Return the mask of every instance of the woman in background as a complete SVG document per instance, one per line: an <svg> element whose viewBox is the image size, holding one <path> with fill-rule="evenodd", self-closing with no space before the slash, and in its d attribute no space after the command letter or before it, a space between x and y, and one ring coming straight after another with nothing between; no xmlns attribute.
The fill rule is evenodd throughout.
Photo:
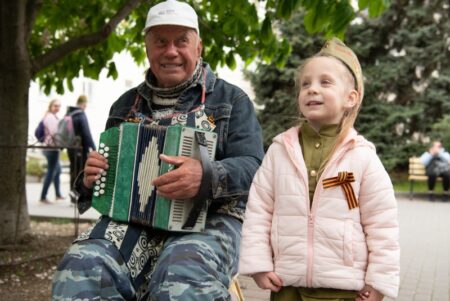
<svg viewBox="0 0 450 301"><path fill-rule="evenodd" d="M61 172L60 157L60 149L44 149L43 153L47 160L47 171L45 176L42 190L40 199L40 203L48 204L51 202L47 199L47 195L50 184L53 182L55 187L56 200L61 200L65 198L61 195L60 184L60 176ZM43 118L43 122L45 127L45 135L44 144L50 147L55 146L54 139L53 139L57 131L59 120L57 113L59 112L61 105L59 100L55 99L49 103L48 109Z"/></svg>

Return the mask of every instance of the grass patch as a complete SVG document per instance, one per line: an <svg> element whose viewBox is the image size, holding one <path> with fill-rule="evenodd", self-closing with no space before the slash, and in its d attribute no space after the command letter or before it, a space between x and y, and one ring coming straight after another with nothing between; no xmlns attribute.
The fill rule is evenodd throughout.
<svg viewBox="0 0 450 301"><path fill-rule="evenodd" d="M64 162L69 162L69 159L68 154L66 149L65 149L61 151L60 154L60 160Z"/></svg>
<svg viewBox="0 0 450 301"><path fill-rule="evenodd" d="M29 175L36 176L40 178L42 178L45 173L45 169L43 166L43 161L38 159L39 158L28 158L26 165L26 173Z"/></svg>
<svg viewBox="0 0 450 301"><path fill-rule="evenodd" d="M45 217L33 216L32 218L31 216L31 221L38 222L48 222L52 224L61 225L74 223L74 222L73 218L63 218ZM80 223L82 222L84 221L80 221Z"/></svg>
<svg viewBox="0 0 450 301"><path fill-rule="evenodd" d="M408 179L408 175L406 174L391 174L391 179L394 187L394 191L397 192L409 192L410 190L410 182ZM414 181L413 187L413 191L416 193L424 193L428 192L427 182L425 181ZM443 192L442 183L441 179L439 177L436 183L435 190L436 193L441 193Z"/></svg>

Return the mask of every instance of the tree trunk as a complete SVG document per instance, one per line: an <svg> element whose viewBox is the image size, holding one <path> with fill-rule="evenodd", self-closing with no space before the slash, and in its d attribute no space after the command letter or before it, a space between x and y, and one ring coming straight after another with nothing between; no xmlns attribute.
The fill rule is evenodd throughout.
<svg viewBox="0 0 450 301"><path fill-rule="evenodd" d="M28 94L30 82L30 62L26 39L25 12L26 0L17 0L15 1L1 1L0 8L1 21L0 26L1 30L0 45L0 129L0 245L18 243L29 232L29 217L27 208L25 184L27 134L28 130Z"/></svg>

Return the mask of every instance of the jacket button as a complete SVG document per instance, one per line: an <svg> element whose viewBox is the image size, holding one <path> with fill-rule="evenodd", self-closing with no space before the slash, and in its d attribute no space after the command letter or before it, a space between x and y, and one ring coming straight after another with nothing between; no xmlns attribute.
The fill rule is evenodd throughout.
<svg viewBox="0 0 450 301"><path fill-rule="evenodd" d="M315 144L315 148L318 149L321 145L319 142Z"/></svg>
<svg viewBox="0 0 450 301"><path fill-rule="evenodd" d="M310 176L315 177L317 174L318 173L314 170L311 170L310 172Z"/></svg>

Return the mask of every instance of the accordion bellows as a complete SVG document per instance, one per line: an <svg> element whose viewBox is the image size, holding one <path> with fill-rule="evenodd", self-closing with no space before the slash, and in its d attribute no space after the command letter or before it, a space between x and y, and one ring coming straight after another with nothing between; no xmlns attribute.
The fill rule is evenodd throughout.
<svg viewBox="0 0 450 301"><path fill-rule="evenodd" d="M210 161L214 159L217 140L217 134L215 133L179 125L168 126L148 125L133 123L123 123L118 127L113 127L100 134L99 153L108 159L109 169L103 173L94 186L92 206L103 215L110 216L113 220L140 224L146 226L171 231L177 231L200 232L204 230L207 209L205 205L193 226L185 228L185 223L193 206L193 200L170 200L157 195L156 188L151 185L153 179L173 169L174 166L161 161L158 156L162 153L172 156L186 156L200 159L199 145L196 140L196 132L202 132L206 140L207 149Z"/></svg>

